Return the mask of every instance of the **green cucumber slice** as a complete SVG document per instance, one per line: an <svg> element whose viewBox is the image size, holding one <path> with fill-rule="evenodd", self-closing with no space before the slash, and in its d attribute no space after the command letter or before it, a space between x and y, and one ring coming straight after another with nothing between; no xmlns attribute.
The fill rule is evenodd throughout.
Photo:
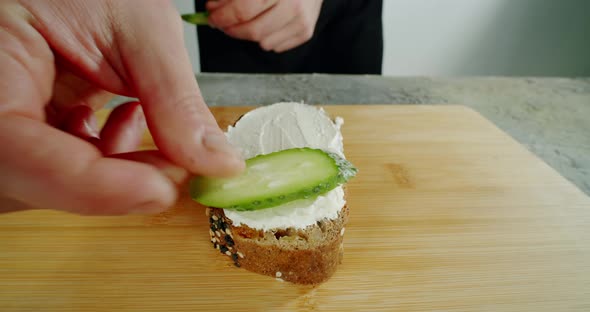
<svg viewBox="0 0 590 312"><path fill-rule="evenodd" d="M357 170L350 162L334 153L329 153L319 149L305 148L295 148L258 156L246 160L246 169L240 176L228 178L195 177L190 183L190 192L193 199L203 205L219 208L241 210L255 210L269 208L280 205L293 200L316 197L329 191L346 182L357 174Z"/></svg>
<svg viewBox="0 0 590 312"><path fill-rule="evenodd" d="M208 25L208 17L209 13L207 12L195 12L197 13L185 14L181 15L181 17L185 22L196 25Z"/></svg>

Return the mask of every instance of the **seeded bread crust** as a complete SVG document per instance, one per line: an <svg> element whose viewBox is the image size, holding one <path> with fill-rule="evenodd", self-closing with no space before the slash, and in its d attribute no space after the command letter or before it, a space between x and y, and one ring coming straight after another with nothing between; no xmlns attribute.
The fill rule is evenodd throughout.
<svg viewBox="0 0 590 312"><path fill-rule="evenodd" d="M209 218L210 226L210 236L213 247L232 259L235 265L256 273L274 277L278 280L301 284L317 284L323 282L332 276L343 259L343 236L349 213L348 207L344 206L335 220L324 219L301 230L290 228L265 231L253 229L244 225L234 226L232 221L225 216L223 209L215 208L207 208L206 213Z"/></svg>

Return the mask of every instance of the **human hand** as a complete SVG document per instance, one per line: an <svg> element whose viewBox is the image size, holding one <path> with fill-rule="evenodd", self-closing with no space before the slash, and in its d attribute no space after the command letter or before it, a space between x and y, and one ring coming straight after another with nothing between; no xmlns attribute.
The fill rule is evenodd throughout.
<svg viewBox="0 0 590 312"><path fill-rule="evenodd" d="M9 0L0 2L0 144L0 212L28 209L47 208L92 215L112 215L132 213L155 213L167 209L177 198L175 183L185 180L189 173L222 176L232 175L243 169L244 163L229 145L204 102L193 74L188 55L184 47L181 20L170 1L119 1L51 0ZM138 98L139 102L124 104L113 111L99 135L93 124L93 110L101 107L109 97L109 92ZM146 124L160 151L135 151Z"/></svg>
<svg viewBox="0 0 590 312"><path fill-rule="evenodd" d="M209 23L214 27L218 28L228 35L235 38L258 42L261 48L267 51L283 52L299 46L312 38L322 5L322 0L219 0L215 1L209 0L205 6L209 12Z"/></svg>

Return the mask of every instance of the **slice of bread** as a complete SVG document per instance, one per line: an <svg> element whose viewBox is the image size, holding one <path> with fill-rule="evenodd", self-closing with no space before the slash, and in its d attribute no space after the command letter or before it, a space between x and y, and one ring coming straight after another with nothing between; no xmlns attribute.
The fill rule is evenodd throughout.
<svg viewBox="0 0 590 312"><path fill-rule="evenodd" d="M286 281L299 284L317 284L325 281L332 276L342 261L344 248L343 239L349 213L349 208L345 204L339 211L337 217L331 219L325 218L303 229L285 228L267 230L255 229L243 224L237 225L225 214L223 209L209 207L206 211L210 224L210 238L213 246L223 254L230 257L236 266L241 267L253 272L274 277L280 281ZM274 105L284 105L307 106L300 103L278 103ZM233 126L235 127L245 115L241 115Z"/></svg>
<svg viewBox="0 0 590 312"><path fill-rule="evenodd" d="M263 231L254 229L244 225L234 226L232 221L225 216L223 209L213 208L207 208L206 213L209 217L210 227L210 236L213 246L223 254L230 257L236 266L241 267L253 272L274 277L280 281L287 281L299 284L317 284L323 282L332 276L343 259L343 238L349 212L348 207L344 206L340 211L337 218L332 220L325 219L300 230L289 228Z"/></svg>

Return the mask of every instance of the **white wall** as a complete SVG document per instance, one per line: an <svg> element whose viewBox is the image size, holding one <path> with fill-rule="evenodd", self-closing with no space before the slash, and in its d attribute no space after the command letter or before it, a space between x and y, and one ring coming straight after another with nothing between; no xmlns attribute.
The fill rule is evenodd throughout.
<svg viewBox="0 0 590 312"><path fill-rule="evenodd" d="M590 76L590 0L384 0L383 20L385 44L383 70L384 75L441 76L492 75L548 76ZM185 40L192 59L195 72L200 72L198 48L195 27L185 24ZM194 12L193 0L174 0L181 13Z"/></svg>
<svg viewBox="0 0 590 312"><path fill-rule="evenodd" d="M431 0L384 0L383 21L385 46L384 51L383 72L387 75L439 75L460 74L460 69L465 61L469 49L477 45L487 26L491 24L496 12L501 5L502 0L447 0L443 1Z"/></svg>
<svg viewBox="0 0 590 312"><path fill-rule="evenodd" d="M187 23L183 22L185 44L189 53L192 62L193 70L196 74L200 72L200 59L198 47L198 41L197 36L196 27ZM195 9L193 0L173 0L178 10L181 14L186 13L193 13Z"/></svg>
<svg viewBox="0 0 590 312"><path fill-rule="evenodd" d="M567 75L590 75L590 1L586 0L384 0L384 23L385 41L384 74L393 75Z"/></svg>

